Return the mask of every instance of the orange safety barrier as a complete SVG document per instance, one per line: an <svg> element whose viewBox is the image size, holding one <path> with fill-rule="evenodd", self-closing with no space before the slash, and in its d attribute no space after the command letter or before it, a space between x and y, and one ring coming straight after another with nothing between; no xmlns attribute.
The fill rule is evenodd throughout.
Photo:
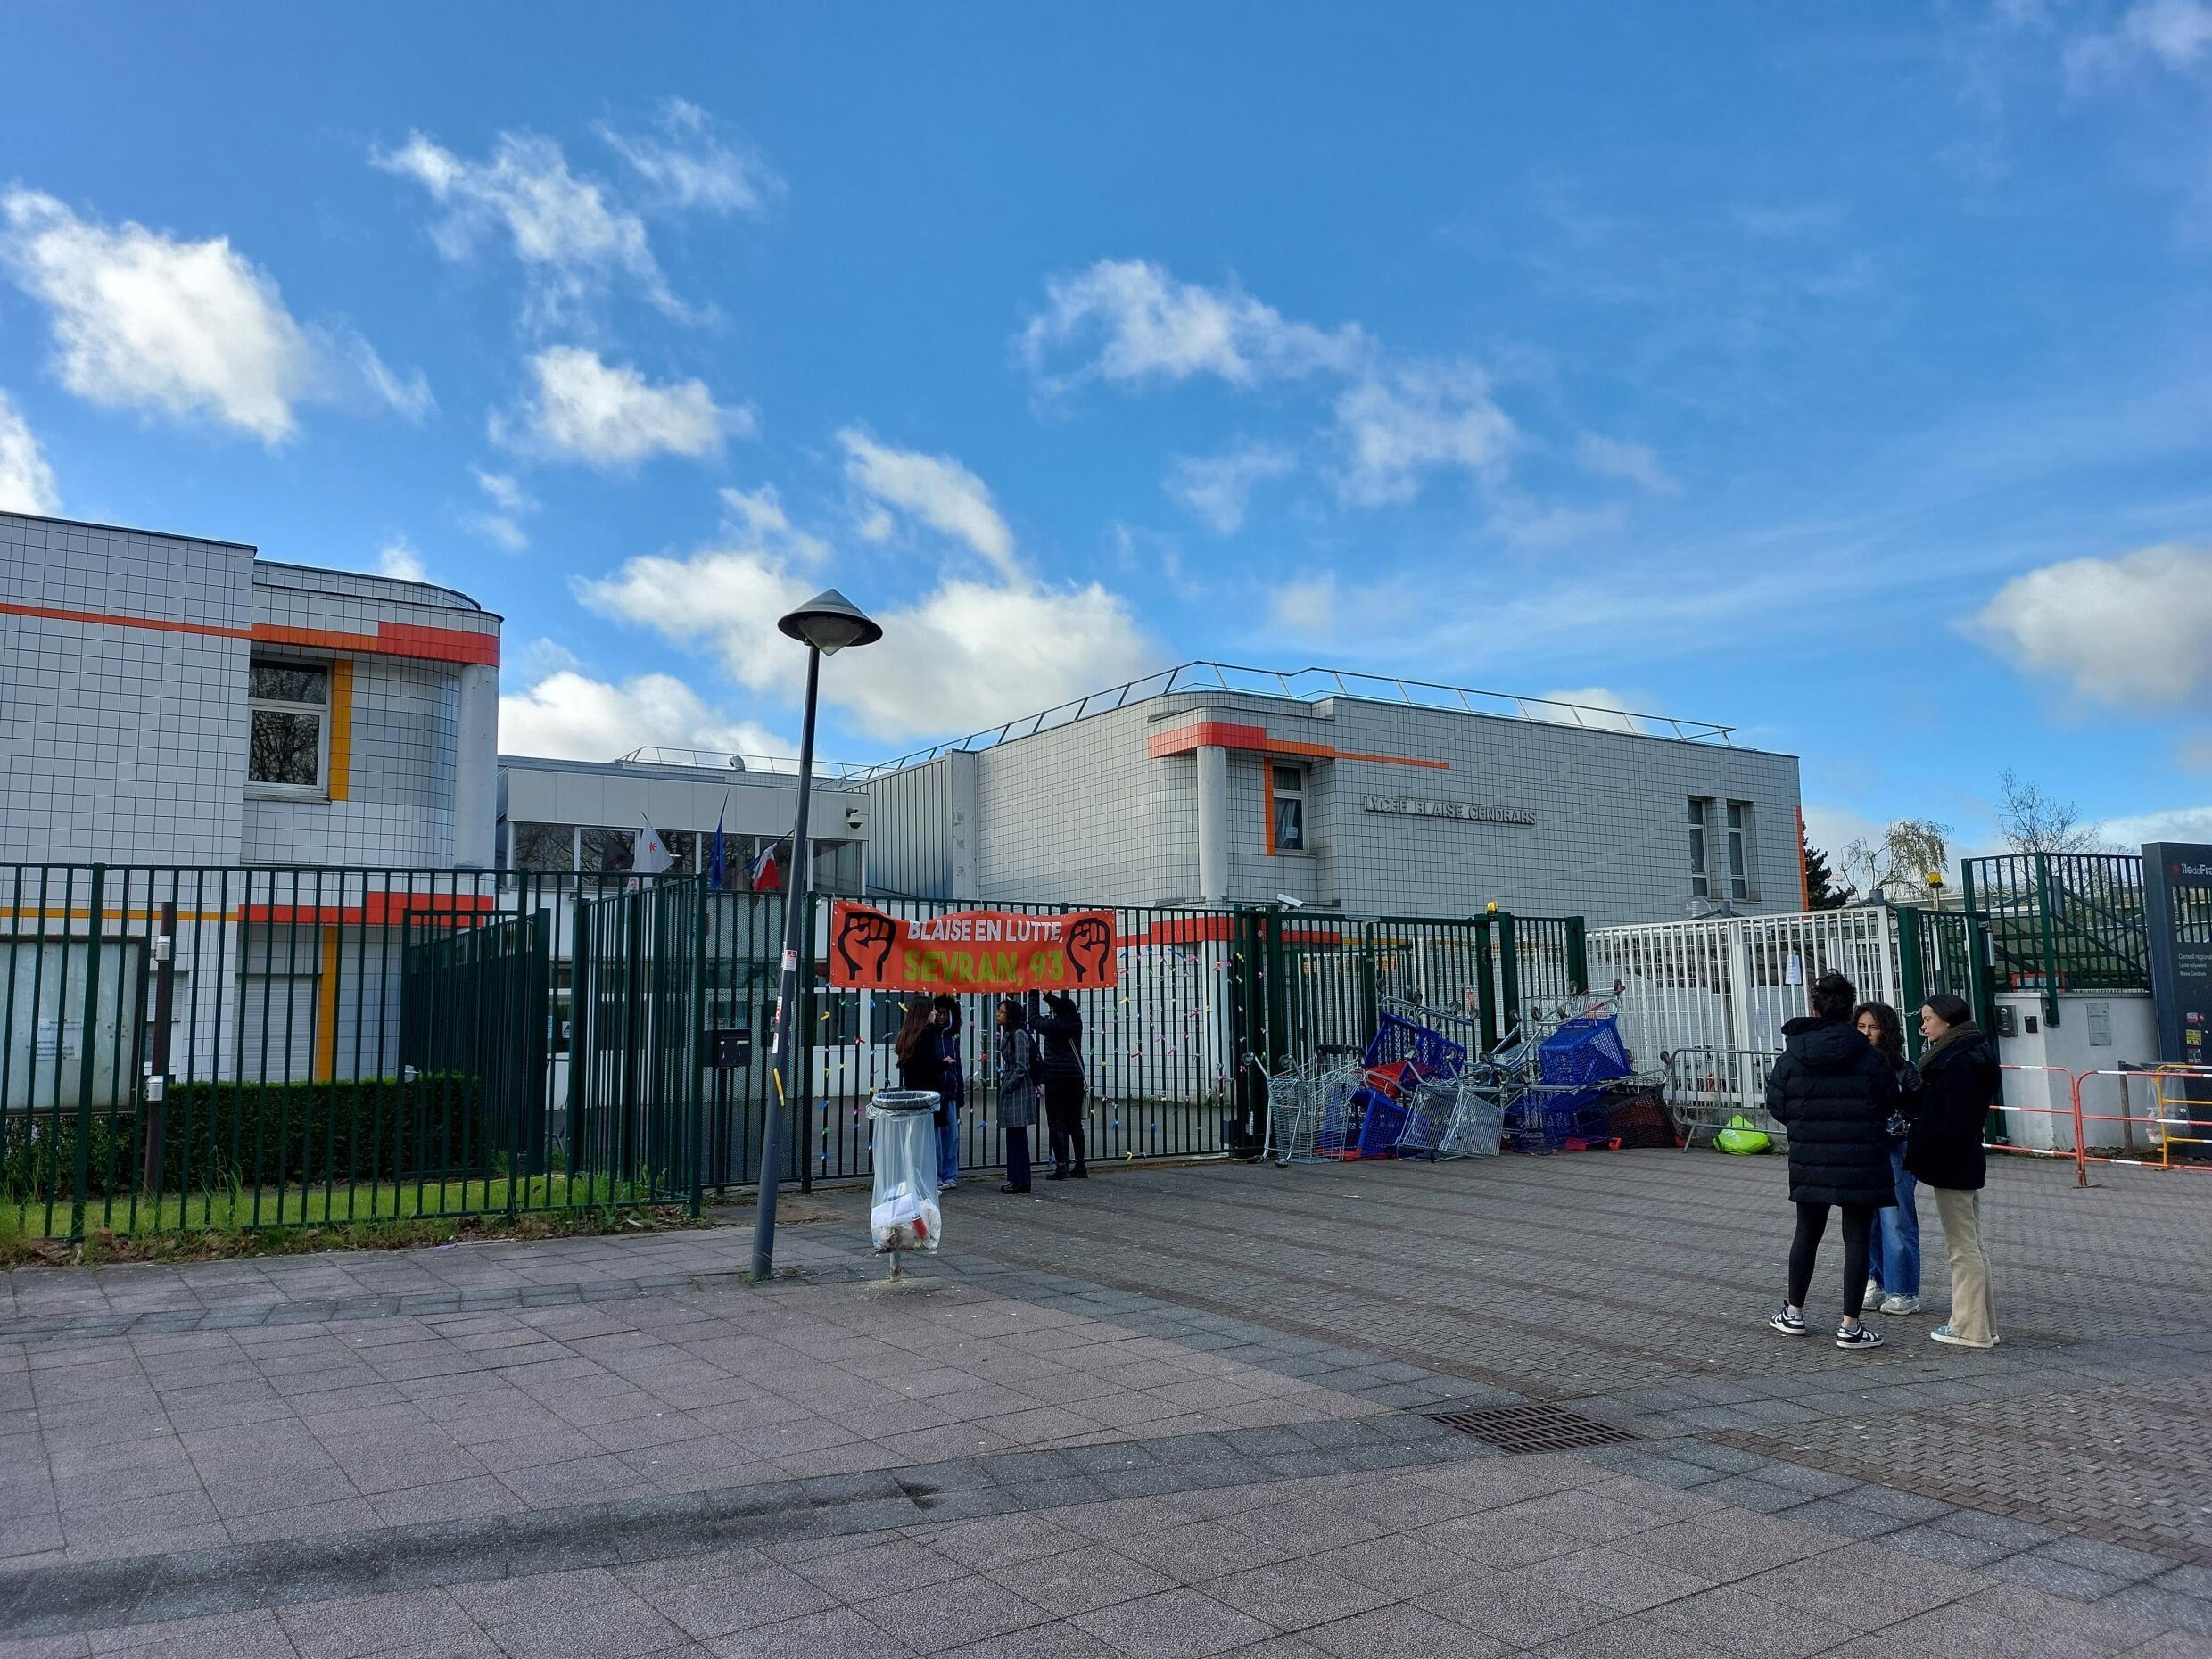
<svg viewBox="0 0 2212 1659"><path fill-rule="evenodd" d="M2066 1101L2065 1106L2019 1106L2008 1100L2000 1109L2008 1116L2043 1116L2066 1118L2073 1130L2073 1144L2080 1184L2086 1184L2085 1171L2079 1170L2079 1150L2082 1144L2082 1127L2075 1075L2066 1068L2051 1065L2032 1066L2002 1062L2000 1072L2019 1074L2051 1074L2042 1078L2046 1099L2058 1095ZM2063 1150L2015 1145L1985 1141L1985 1150L2018 1155L2056 1159L2070 1155Z"/></svg>
<svg viewBox="0 0 2212 1659"><path fill-rule="evenodd" d="M2212 1171L2212 1162L2175 1164L2171 1152L2175 1143L2212 1145L2212 1123L2189 1116L2190 1105L2212 1105L2212 1067L2168 1064L2139 1069L2096 1069L2075 1074L2061 1067L2002 1064L2001 1072L2054 1074L2067 1079L2065 1107L2034 1107L2006 1103L2001 1109L2008 1115L2066 1117L2072 1129L2072 1151L1985 1143L1986 1150L2028 1156L2073 1159L2079 1185L2088 1185L2088 1164L2096 1163L2167 1169L2187 1168ZM2090 1151L2086 1127L2093 1124L2143 1125L2157 1144L2157 1156L2135 1155L2132 1136L2124 1128L2120 1139L2127 1150L2118 1153ZM2114 1087L2091 1085L2093 1078L2117 1078L2121 1112L2090 1111L2084 1108L2084 1087ZM2152 1113L2145 1117L2126 1109L2132 1086L2148 1084L2153 1091ZM2194 1098L2186 1090L2189 1084L2202 1085L2203 1095ZM2045 1077L2046 1098L2056 1090Z"/></svg>

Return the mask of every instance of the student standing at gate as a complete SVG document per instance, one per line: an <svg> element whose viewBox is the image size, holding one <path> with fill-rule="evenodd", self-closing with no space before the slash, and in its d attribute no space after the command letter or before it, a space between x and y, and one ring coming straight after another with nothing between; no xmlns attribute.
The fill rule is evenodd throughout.
<svg viewBox="0 0 2212 1659"><path fill-rule="evenodd" d="M997 1003L995 1061L998 1120L1005 1133L1008 1179L999 1189L1004 1194L1028 1193L1031 1190L1029 1130L1036 1122L1037 1089L1033 1069L1034 1041L1019 1003L1007 996Z"/></svg>
<svg viewBox="0 0 2212 1659"><path fill-rule="evenodd" d="M901 1089L940 1093L943 1068L942 1053L935 1028L931 1004L925 999L918 997L905 1004L903 1021L894 1044Z"/></svg>
<svg viewBox="0 0 2212 1659"><path fill-rule="evenodd" d="M1980 1200L1987 1163L1982 1138L1985 1114L1997 1099L2000 1065L1963 998L1945 992L1928 998L1920 1010L1920 1030L1928 1045L1920 1058L1921 1108L1906 1145L1905 1166L1921 1183L1934 1189L1947 1245L1952 1279L1950 1316L1929 1333L1939 1343L1987 1349L1997 1344L1987 1259L1980 1237Z"/></svg>
<svg viewBox="0 0 2212 1659"><path fill-rule="evenodd" d="M940 1106L936 1117L937 1171L940 1189L955 1188L959 1171L959 1112L964 1102L964 1072L960 1047L961 1011L956 997L941 994L931 999L931 1022L938 1044L941 1066L939 1085Z"/></svg>
<svg viewBox="0 0 2212 1659"><path fill-rule="evenodd" d="M1903 1168L1904 1142L1897 1134L1900 1120L1893 1119L1890 1154L1895 1200L1894 1207L1879 1210L1870 1242L1865 1306L1886 1315L1907 1315L1919 1312L1920 1253L1914 1176ZM1853 1012L1855 1028L1889 1063L1898 1083L1901 1112L1907 1120L1919 1112L1919 1073L1905 1054L1901 1019L1894 1009L1878 1001L1860 1003Z"/></svg>
<svg viewBox="0 0 2212 1659"><path fill-rule="evenodd" d="M1041 1041L1044 1076L1044 1105L1053 1162L1048 1179L1087 1178L1085 1143L1085 1080L1081 1052L1081 1016L1072 999L1062 993L1044 993L1045 1012L1037 1006L1037 994L1032 991L1029 1020L1032 1032Z"/></svg>
<svg viewBox="0 0 2212 1659"><path fill-rule="evenodd" d="M1767 1322L1783 1335L1804 1336L1809 1329L1802 1311L1831 1208L1840 1209L1844 1250L1844 1312L1834 1341L1846 1350L1879 1347L1883 1339L1861 1323L1869 1234L1877 1211L1895 1202L1886 1126L1899 1098L1890 1063L1853 1028L1855 987L1833 970L1820 976L1811 988L1811 1017L1789 1020L1783 1028L1787 1049L1769 1075L1766 1108L1787 1130L1790 1195L1796 1208L1796 1226L1789 1254L1787 1301Z"/></svg>

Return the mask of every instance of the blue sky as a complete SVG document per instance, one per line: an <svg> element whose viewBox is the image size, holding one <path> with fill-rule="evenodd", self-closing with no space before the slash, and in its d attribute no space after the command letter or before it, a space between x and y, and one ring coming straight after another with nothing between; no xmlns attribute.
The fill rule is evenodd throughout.
<svg viewBox="0 0 2212 1659"><path fill-rule="evenodd" d="M1187 658L1348 667L1732 722L1743 741L1801 754L1809 817L1830 844L1894 815L1934 816L1984 846L1999 772L2013 767L2127 836L2212 833L2212 12L2205 0L2016 1L1993 7L1193 6L225 8L15 6L0 144L0 505L245 540L276 559L425 573L506 615L505 747L605 757L640 744L788 749L798 665L772 624L789 599L833 582L887 623L886 643L830 666L823 751L877 759Z"/></svg>

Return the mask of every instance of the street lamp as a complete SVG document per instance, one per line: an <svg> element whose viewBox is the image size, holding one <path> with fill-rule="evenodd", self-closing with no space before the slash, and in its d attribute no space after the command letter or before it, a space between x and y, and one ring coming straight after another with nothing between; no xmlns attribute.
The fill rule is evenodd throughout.
<svg viewBox="0 0 2212 1659"><path fill-rule="evenodd" d="M790 878L786 887L786 922L772 1056L780 1097L764 1115L753 1259L754 1276L763 1279L772 1275L776 1202L780 1176L783 1119L789 1102L801 1095L796 1038L798 953L807 914L812 874L808 826L820 659L847 648L869 645L882 638L882 629L837 590L830 589L779 620L780 631L809 647Z"/></svg>

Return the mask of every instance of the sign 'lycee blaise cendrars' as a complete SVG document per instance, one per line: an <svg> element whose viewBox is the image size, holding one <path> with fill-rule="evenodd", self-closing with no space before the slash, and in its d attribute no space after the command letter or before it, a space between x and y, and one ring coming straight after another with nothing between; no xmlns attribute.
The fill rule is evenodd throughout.
<svg viewBox="0 0 2212 1659"><path fill-rule="evenodd" d="M832 908L830 982L838 988L991 993L1103 988L1118 983L1114 921L1110 912L1097 911L1053 915L974 909L921 918L899 917L868 905L839 900Z"/></svg>
<svg viewBox="0 0 2212 1659"><path fill-rule="evenodd" d="M1533 810L1519 807L1389 796L1367 795L1361 796L1362 809L1369 813L1409 816L1452 819L1459 821L1532 826L1538 821Z"/></svg>

